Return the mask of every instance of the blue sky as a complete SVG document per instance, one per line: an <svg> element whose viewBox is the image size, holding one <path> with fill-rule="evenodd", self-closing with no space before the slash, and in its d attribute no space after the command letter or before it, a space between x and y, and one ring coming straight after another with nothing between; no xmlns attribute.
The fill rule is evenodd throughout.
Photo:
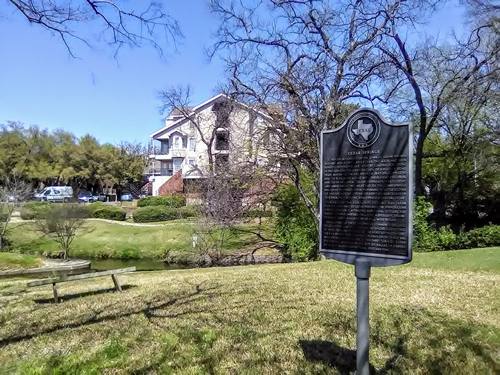
<svg viewBox="0 0 500 375"><path fill-rule="evenodd" d="M72 58L58 38L28 23L17 14L4 5L0 18L0 124L10 120L36 125L52 130L60 128L80 136L88 133L93 135L103 142L137 141L146 142L150 134L162 125L157 92L165 87L189 84L193 90L194 104L204 101L215 93L215 88L224 78L224 67L220 61L209 62L203 49L211 44L211 35L217 25L217 21L208 11L207 0L171 1L165 2L169 13L178 20L185 37L178 46L178 51L169 50L167 58L162 60L156 51L149 48L133 49L123 49L117 59L113 59L113 51L102 47L91 49L81 46L77 49L78 59ZM444 8L434 14L427 25L420 29L422 33L447 37L452 28L460 30L464 12L455 1L449 1Z"/></svg>

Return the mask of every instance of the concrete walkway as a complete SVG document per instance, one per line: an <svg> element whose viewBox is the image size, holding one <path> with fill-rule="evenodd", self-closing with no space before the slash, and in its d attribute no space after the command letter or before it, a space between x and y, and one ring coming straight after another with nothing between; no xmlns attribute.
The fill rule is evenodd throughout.
<svg viewBox="0 0 500 375"><path fill-rule="evenodd" d="M84 220L93 221L98 221L127 226L150 227L161 227L174 225L179 223L177 221L160 223L136 223L125 221L119 221L106 219L94 218L89 218ZM11 223L25 223L34 222L34 220L24 220L19 217L14 217L14 215L11 219ZM182 224L192 224L188 220Z"/></svg>

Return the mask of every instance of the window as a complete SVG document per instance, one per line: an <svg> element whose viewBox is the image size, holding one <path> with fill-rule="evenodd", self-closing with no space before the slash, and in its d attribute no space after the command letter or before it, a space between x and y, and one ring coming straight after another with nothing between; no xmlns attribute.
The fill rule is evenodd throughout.
<svg viewBox="0 0 500 375"><path fill-rule="evenodd" d="M173 148L177 148L175 149L181 148L181 137L179 136L174 136L173 141Z"/></svg>
<svg viewBox="0 0 500 375"><path fill-rule="evenodd" d="M195 159L188 159L188 165L193 167L197 164L195 164Z"/></svg>
<svg viewBox="0 0 500 375"><path fill-rule="evenodd" d="M160 144L160 154L168 154L169 150L169 144L168 140L162 140Z"/></svg>
<svg viewBox="0 0 500 375"><path fill-rule="evenodd" d="M160 170L160 175L165 176L171 176L173 173L173 166L171 161L161 161Z"/></svg>
<svg viewBox="0 0 500 375"><path fill-rule="evenodd" d="M189 150L192 151L196 151L196 139L194 137L190 137L189 140Z"/></svg>
<svg viewBox="0 0 500 375"><path fill-rule="evenodd" d="M216 134L216 140L215 149L218 150L229 150L229 132L226 130L218 130Z"/></svg>
<svg viewBox="0 0 500 375"><path fill-rule="evenodd" d="M174 158L173 161L173 173L175 173L180 170L181 170L182 166L182 163L183 159L181 158Z"/></svg>

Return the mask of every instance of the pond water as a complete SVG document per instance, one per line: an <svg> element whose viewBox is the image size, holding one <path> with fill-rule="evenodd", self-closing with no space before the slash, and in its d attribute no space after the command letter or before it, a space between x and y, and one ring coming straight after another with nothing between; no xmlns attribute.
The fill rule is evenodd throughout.
<svg viewBox="0 0 500 375"><path fill-rule="evenodd" d="M171 270L178 269L184 269L190 267L179 265L169 265L164 262L160 260L154 259L88 259L91 263L91 269L97 271L101 271L113 269L131 267L135 266L137 271Z"/></svg>

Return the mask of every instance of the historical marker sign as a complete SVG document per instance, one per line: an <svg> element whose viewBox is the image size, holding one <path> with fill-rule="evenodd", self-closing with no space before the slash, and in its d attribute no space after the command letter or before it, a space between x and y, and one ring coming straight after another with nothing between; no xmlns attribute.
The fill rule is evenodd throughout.
<svg viewBox="0 0 500 375"><path fill-rule="evenodd" d="M321 184L320 207L320 251L327 257L354 264L357 283L357 337L356 374L369 375L369 280L371 267L406 263L411 260L411 217L412 171L411 133L408 125L395 125L387 123L376 111L369 109L360 109L350 115L346 121L340 128L323 132L321 138Z"/></svg>
<svg viewBox="0 0 500 375"><path fill-rule="evenodd" d="M340 128L323 132L321 140L321 209L320 250L327 257L353 264L362 256L371 266L379 266L405 263L411 261L411 186L412 178L411 173L412 157L409 125L389 125L376 111L369 109L361 109L351 114Z"/></svg>

